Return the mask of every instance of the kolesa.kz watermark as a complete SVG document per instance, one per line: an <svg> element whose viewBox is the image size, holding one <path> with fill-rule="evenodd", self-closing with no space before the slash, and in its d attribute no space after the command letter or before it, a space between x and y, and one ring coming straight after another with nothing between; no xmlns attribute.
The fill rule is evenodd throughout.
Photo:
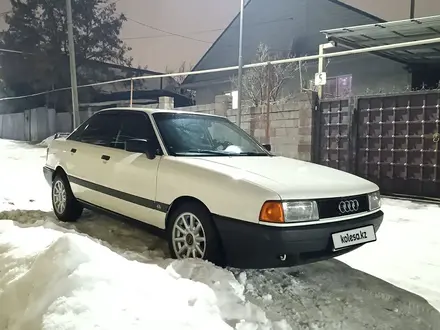
<svg viewBox="0 0 440 330"><path fill-rule="evenodd" d="M365 231L359 231L359 233L353 234L340 235L341 243L346 243L355 241L363 239L367 239L367 232Z"/></svg>

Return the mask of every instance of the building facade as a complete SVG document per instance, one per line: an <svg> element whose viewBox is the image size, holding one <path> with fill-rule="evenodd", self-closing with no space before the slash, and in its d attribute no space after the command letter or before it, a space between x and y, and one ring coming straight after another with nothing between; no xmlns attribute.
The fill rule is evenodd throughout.
<svg viewBox="0 0 440 330"><path fill-rule="evenodd" d="M321 31L341 27L385 22L380 18L372 15L335 0L276 0L269 3L265 0L250 0L244 11L243 56L245 65L253 61L257 47L262 43L268 46L270 50L288 56L299 56L317 54L319 45L328 42ZM336 57L325 63L328 80L323 93L328 97L344 96L348 93L361 94L373 91L380 92L389 92L408 89L411 85L411 72L404 64L370 54ZM194 70L203 70L237 65L238 56L239 20L237 16L194 68ZM234 92L231 80L236 71L223 72L189 76L184 82L184 86L196 91L196 104L206 104L213 103L216 95ZM295 93L311 87L311 82L317 70L317 61L302 64L301 81L299 73L289 81L287 88L290 93Z"/></svg>

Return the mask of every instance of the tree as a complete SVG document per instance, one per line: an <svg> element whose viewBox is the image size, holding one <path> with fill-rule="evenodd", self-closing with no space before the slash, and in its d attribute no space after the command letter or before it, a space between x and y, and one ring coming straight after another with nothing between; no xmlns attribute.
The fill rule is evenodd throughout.
<svg viewBox="0 0 440 330"><path fill-rule="evenodd" d="M177 70L170 69L167 67L165 68L165 72L168 73L182 73L191 71L193 67L191 64L187 65L186 61L183 61L182 63ZM172 78L179 84L177 85L181 86L182 85L187 76L188 75L179 75L181 76L176 76Z"/></svg>
<svg viewBox="0 0 440 330"><path fill-rule="evenodd" d="M296 77L301 68L304 66L294 62L290 63L277 65L266 66L255 67L243 70L242 83L242 96L244 100L248 100L254 107L258 107L266 103L269 95L270 102L274 102L279 100L281 96L283 87L286 82ZM257 49L253 63L269 62L285 58L281 53L273 52L270 51L268 46L262 43L261 42ZM238 76L231 77L233 87L236 91L238 88Z"/></svg>
<svg viewBox="0 0 440 330"><path fill-rule="evenodd" d="M183 88L182 89L182 85L185 80L187 76L188 75L179 75L181 76L176 76L172 77L177 83L178 85L177 92L190 98L193 100L195 99L195 91ZM186 61L183 61L182 63L177 70L170 69L166 66L165 71L167 73L181 73L190 72L193 68L192 64L187 65Z"/></svg>
<svg viewBox="0 0 440 330"><path fill-rule="evenodd" d="M12 49L24 52L23 54L0 53L0 74L6 87L12 90L14 94L26 94L70 86L70 75L68 57L68 44L66 14L66 0L11 0L12 12L4 17L9 29L1 33L1 46L8 49ZM130 49L119 37L121 28L126 18L123 14L116 14L116 3L110 3L106 0L72 0L72 11L78 80L80 84L95 81L97 76L112 79L112 74L110 70L104 74L93 69L90 63L103 62L130 66L133 59L126 55Z"/></svg>

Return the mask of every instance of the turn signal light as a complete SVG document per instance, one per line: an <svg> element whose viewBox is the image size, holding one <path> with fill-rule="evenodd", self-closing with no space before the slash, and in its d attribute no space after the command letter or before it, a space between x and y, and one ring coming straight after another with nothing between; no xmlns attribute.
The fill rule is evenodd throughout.
<svg viewBox="0 0 440 330"><path fill-rule="evenodd" d="M263 204L263 205L260 212L260 221L275 223L284 223L284 214L283 207L281 202L272 201L268 201Z"/></svg>

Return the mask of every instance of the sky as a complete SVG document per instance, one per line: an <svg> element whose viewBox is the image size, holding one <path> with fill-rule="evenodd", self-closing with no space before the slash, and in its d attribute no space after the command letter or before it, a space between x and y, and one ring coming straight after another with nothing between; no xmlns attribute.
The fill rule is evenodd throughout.
<svg viewBox="0 0 440 330"><path fill-rule="evenodd" d="M126 14L128 21L124 24L121 36L133 49L130 55L134 58L133 65L148 66L148 69L157 71L174 70L180 67L183 63L195 65L202 56L239 11L241 0L120 0L117 3L118 10ZM387 20L409 19L410 0L340 0L346 3ZM416 0L416 17L440 14L440 0ZM0 0L0 13L10 9L9 0ZM5 28L5 24L0 21L0 28ZM167 33L156 30L151 27L172 33ZM267 0L269 6L271 1L278 0Z"/></svg>

